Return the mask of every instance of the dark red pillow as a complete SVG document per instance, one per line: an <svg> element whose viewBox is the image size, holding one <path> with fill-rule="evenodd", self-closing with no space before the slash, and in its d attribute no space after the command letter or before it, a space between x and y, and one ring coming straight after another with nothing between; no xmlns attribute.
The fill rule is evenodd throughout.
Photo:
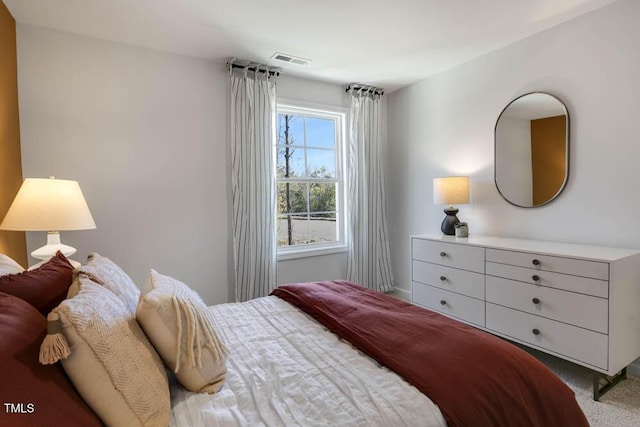
<svg viewBox="0 0 640 427"><path fill-rule="evenodd" d="M4 292L18 297L28 302L46 316L49 312L65 299L68 289L72 283L73 267L63 254L60 251L44 264L38 268L20 273L0 276L0 292Z"/></svg>
<svg viewBox="0 0 640 427"><path fill-rule="evenodd" d="M79 395L65 374L60 364L42 365L38 362L40 345L46 334L46 318L25 300L0 292L0 404L0 426L101 426L100 421Z"/></svg>

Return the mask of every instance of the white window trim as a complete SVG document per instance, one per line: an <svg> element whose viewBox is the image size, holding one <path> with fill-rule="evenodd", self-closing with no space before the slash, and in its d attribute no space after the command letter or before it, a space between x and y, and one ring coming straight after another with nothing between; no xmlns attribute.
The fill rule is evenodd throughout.
<svg viewBox="0 0 640 427"><path fill-rule="evenodd" d="M346 156L347 142L346 136L348 121L348 108L337 106L279 98L277 103L276 116L283 110L290 110L294 113L305 114L320 117L331 117L340 116L340 122L337 131L340 135L339 147L336 148L336 174L336 180L342 182L338 190L336 212L337 210L336 220L340 223L337 232L339 237L338 241L329 243L320 243L277 247L277 261L282 261L300 258L319 256L346 252L348 250L347 213L346 180L348 176ZM274 146L274 156L276 153L277 140Z"/></svg>
<svg viewBox="0 0 640 427"><path fill-rule="evenodd" d="M346 244L340 245L336 242L324 247L320 247L321 244L314 244L314 248L304 247L299 247L293 251L293 247L288 247L286 251L281 251L279 246L277 261L283 261L302 258L328 255L347 252L348 248Z"/></svg>

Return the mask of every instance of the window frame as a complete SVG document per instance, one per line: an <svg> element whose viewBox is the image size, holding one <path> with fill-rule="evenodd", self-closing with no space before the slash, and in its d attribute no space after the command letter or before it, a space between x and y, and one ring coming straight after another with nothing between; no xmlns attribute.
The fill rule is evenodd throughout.
<svg viewBox="0 0 640 427"><path fill-rule="evenodd" d="M291 178L287 180L277 177L277 172L273 171L277 185L282 182L298 182L311 183L315 182L326 183L333 182L337 183L336 196L336 232L337 240L333 242L300 244L288 246L277 246L277 261L346 252L348 241L346 221L347 217L347 211L346 182L347 178L346 145L346 128L348 116L348 109L344 107L279 98L277 103L276 110L276 124L279 120L279 115L283 113L335 120L335 178ZM276 137L273 144L274 170L277 166L278 138ZM277 202L274 207L276 212L275 232L277 233L278 221ZM306 156L306 140L304 146ZM276 135L278 131L276 127Z"/></svg>

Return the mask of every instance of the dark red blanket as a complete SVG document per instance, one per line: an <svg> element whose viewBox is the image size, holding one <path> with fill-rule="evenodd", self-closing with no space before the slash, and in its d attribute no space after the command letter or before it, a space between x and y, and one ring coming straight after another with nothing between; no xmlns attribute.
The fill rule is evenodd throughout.
<svg viewBox="0 0 640 427"><path fill-rule="evenodd" d="M524 351L498 338L457 321L388 296L345 281L320 282L282 285L271 293L294 305L310 315L334 333L346 340L381 364L391 369L417 388L438 405L449 426L495 427L500 426L581 427L589 424L576 402L574 393L544 365Z"/></svg>

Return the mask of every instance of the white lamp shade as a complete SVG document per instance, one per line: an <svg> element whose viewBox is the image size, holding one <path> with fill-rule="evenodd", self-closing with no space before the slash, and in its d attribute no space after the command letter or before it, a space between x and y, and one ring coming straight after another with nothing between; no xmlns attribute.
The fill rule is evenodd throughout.
<svg viewBox="0 0 640 427"><path fill-rule="evenodd" d="M469 177L463 176L455 176L451 177L433 178L433 203L437 205L444 205L465 204L469 204Z"/></svg>
<svg viewBox="0 0 640 427"><path fill-rule="evenodd" d="M26 178L0 226L0 229L20 231L53 231L94 229L96 226L83 195L78 182L67 180Z"/></svg>

